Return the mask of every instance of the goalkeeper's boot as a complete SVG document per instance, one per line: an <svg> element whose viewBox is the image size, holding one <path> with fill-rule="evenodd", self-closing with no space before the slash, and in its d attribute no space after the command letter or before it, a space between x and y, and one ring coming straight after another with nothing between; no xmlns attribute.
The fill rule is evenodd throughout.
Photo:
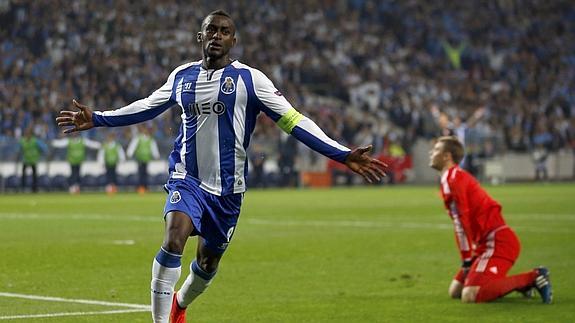
<svg viewBox="0 0 575 323"><path fill-rule="evenodd" d="M539 293L542 299L542 302L546 304L551 304L553 296L552 293L552 287L551 282L549 276L549 271L546 267L542 267L542 266L535 269L535 270L538 275L535 279L534 286Z"/></svg>
<svg viewBox="0 0 575 323"><path fill-rule="evenodd" d="M186 323L186 308L182 308L178 305L176 296L178 292L174 292L173 296L173 300L170 315L170 323Z"/></svg>

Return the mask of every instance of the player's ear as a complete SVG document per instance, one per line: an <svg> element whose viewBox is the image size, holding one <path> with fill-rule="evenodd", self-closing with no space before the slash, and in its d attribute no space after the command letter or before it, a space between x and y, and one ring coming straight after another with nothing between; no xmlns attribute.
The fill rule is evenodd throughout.
<svg viewBox="0 0 575 323"><path fill-rule="evenodd" d="M235 46L237 42L237 39L234 35L233 40L232 47L234 47Z"/></svg>

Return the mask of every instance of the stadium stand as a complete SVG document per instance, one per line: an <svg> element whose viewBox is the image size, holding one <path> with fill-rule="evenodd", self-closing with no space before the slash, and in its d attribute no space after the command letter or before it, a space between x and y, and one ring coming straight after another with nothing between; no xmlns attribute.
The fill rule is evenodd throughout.
<svg viewBox="0 0 575 323"><path fill-rule="evenodd" d="M373 144L378 155L386 150L392 137L409 156L415 140L435 137L446 129L465 131L467 149L481 160L509 152L530 153L540 146L551 152L566 151L575 153L575 8L570 1L493 0L479 3L471 1L433 1L307 0L303 3L277 0L239 0L220 4L235 18L240 31L233 56L266 72L293 104L316 121L333 137L349 145ZM194 41L201 17L215 9L213 1L127 1L21 1L0 1L0 161L16 161L19 137L30 126L48 142L59 137L54 119L58 111L74 98L104 110L119 107L147 95L163 84L169 72L183 62L198 59L201 55ZM279 131L270 120L260 120L252 142L261 143L257 156L265 155L268 162L277 161L281 143ZM168 152L179 123L179 109L171 109L151 124L163 157ZM479 121L465 130L465 123L479 106L486 107L486 113ZM117 130L125 148L131 136L131 129ZM89 131L86 136L101 142L107 132ZM50 152L44 160L63 160L63 152ZM18 186L19 181L3 173L6 184ZM90 185L98 186L101 180L89 178ZM128 176L121 183L131 183L133 179ZM264 171L274 172L269 165Z"/></svg>

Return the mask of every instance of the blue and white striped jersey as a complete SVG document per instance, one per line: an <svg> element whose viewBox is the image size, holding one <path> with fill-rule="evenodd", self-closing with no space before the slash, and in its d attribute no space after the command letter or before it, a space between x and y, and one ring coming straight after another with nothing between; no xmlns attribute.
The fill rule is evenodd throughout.
<svg viewBox="0 0 575 323"><path fill-rule="evenodd" d="M201 188L215 195L225 195L244 192L247 173L247 150L257 117L261 110L281 128L314 150L339 162L344 162L350 150L328 137L314 122L297 112L266 76L258 70L236 61L220 69L208 71L201 66L202 60L179 66L170 74L166 83L148 97L134 102L120 109L105 112L95 111L93 115L94 125L112 127L129 125L152 119L169 108L176 105L182 109L180 131L174 143L174 148L169 157L169 169L171 178L185 178L198 180Z"/></svg>

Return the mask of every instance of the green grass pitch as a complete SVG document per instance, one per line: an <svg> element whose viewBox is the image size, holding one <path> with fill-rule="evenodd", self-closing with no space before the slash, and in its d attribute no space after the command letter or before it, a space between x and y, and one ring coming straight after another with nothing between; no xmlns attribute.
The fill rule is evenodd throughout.
<svg viewBox="0 0 575 323"><path fill-rule="evenodd" d="M491 195L502 203L504 216L522 240L522 252L510 274L518 273L542 264L550 268L554 291L554 305L542 305L539 298L525 299L516 293L489 304L466 305L447 297L447 288L459 264L451 223L444 211L436 186L412 186L314 190L252 190L247 192L236 233L211 287L188 309L189 321L197 322L575 322L575 184L529 184L486 187ZM75 196L64 194L0 195L0 320L22 322L150 322L150 314L135 307L123 307L112 303L149 304L149 286L151 262L160 245L163 235L162 211L165 195L161 193L141 195L124 193L109 197L104 194L87 193ZM184 257L181 283L189 271L188 266L194 255L196 241L194 237L188 243ZM61 301L63 299L101 301L87 304ZM32 298L8 297L33 294ZM59 297L60 301L38 298Z"/></svg>

